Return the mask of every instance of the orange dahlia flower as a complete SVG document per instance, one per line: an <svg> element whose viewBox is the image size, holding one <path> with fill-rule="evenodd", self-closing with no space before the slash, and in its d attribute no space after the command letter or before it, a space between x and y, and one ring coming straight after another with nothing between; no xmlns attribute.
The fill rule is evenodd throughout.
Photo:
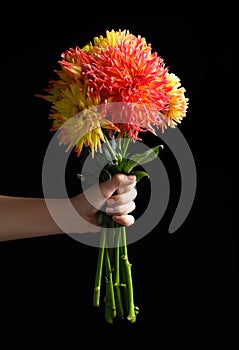
<svg viewBox="0 0 239 350"><path fill-rule="evenodd" d="M136 36L125 30L113 31L106 31L106 37L100 36L94 38L93 43L89 43L81 49L77 46L75 49L71 48L62 53L60 64L62 70L56 70L59 79L50 81L48 89L44 89L48 95L38 95L52 103L50 117L53 121L52 130L58 129L70 118L86 109L103 104L106 104L111 113L105 114L102 118L109 119L108 123L97 124L97 133L92 129L88 129L88 133L80 142L78 139L78 155L83 145L88 146L91 139L91 149L97 150L101 141L103 142L102 134L105 125L111 125L111 129L118 130L118 137L129 137L133 140L139 139L139 133L145 131L155 132L155 128L161 127L162 131L168 126L175 127L186 114L189 99L185 97L185 90L180 83L180 79L168 71L163 59L156 52L152 52L151 45L146 43L145 37ZM115 108L115 103L129 104L135 108L128 107L122 111ZM111 102L114 107L110 110Z"/></svg>

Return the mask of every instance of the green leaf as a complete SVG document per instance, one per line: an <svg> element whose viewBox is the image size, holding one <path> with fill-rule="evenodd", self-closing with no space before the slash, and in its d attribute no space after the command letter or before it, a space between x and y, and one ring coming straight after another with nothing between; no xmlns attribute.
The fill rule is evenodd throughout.
<svg viewBox="0 0 239 350"><path fill-rule="evenodd" d="M163 145L158 145L158 146L151 148L145 152L140 154L136 154L130 157L127 163L127 169L129 172L136 166L144 164L149 162L158 157L159 149L161 146L163 149Z"/></svg>
<svg viewBox="0 0 239 350"><path fill-rule="evenodd" d="M149 179L149 176L147 172L143 171L135 171L132 173L136 176L136 180L139 181L144 177L147 176Z"/></svg>

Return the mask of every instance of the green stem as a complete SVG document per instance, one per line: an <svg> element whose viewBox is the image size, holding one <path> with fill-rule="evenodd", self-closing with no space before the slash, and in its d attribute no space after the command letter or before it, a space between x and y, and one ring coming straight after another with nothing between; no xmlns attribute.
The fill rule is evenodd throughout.
<svg viewBox="0 0 239 350"><path fill-rule="evenodd" d="M116 316L116 306L115 301L114 290L112 274L113 271L112 270L109 253L109 248L105 248L105 257L106 277L106 287L107 291L106 304L106 320L111 323L113 322L113 318L117 317ZM109 316L109 312L111 316L110 318Z"/></svg>
<svg viewBox="0 0 239 350"><path fill-rule="evenodd" d="M136 317L134 301L133 288L132 277L131 270L131 266L133 266L129 263L128 256L127 248L126 235L126 229L124 225L121 229L122 231L122 236L123 242L122 240L123 246L122 244L123 250L123 255L120 257L122 258L124 263L125 271L127 282L126 289L127 287L127 289L128 312L127 319L132 323L136 321Z"/></svg>
<svg viewBox="0 0 239 350"><path fill-rule="evenodd" d="M116 159L116 155L111 146L106 136L104 137L105 141L106 142L110 152L111 152L111 153L113 157L113 159Z"/></svg>
<svg viewBox="0 0 239 350"><path fill-rule="evenodd" d="M109 285L108 287L109 282L106 276L105 279L106 284L105 299L104 297L105 305L105 320L109 323L113 323L112 311L111 306L111 301L110 290Z"/></svg>
<svg viewBox="0 0 239 350"><path fill-rule="evenodd" d="M115 237L115 233L116 235L115 228L115 223L112 219L110 216L110 218L111 222L108 225L108 227L111 229L107 231L107 241L109 248L108 247L109 256L111 263L112 268L114 268L114 261L115 255L114 257L115 251L114 252Z"/></svg>
<svg viewBox="0 0 239 350"><path fill-rule="evenodd" d="M136 321L136 316L137 312L134 303L133 287L131 269L131 265L128 260L127 244L126 239L126 228L123 226L119 226L111 220L107 221L106 225L102 230L102 242L99 252L95 282L94 297L94 306L99 306L100 302L100 292L102 275L103 263L105 264L105 279L106 283L105 298L105 318L108 323L113 323L114 318L117 316L122 319L126 317L132 323ZM119 152L115 153L113 148L111 146L109 141L105 136L105 141L114 160L123 164L125 158L127 154L127 150L130 142L130 138L126 137L122 143L121 139L116 141L118 142L117 147ZM99 221L102 225L104 219L103 215L99 215ZM116 155L119 153L121 159L116 159ZM113 229L107 231L107 227ZM106 242L108 243L106 248Z"/></svg>
<svg viewBox="0 0 239 350"><path fill-rule="evenodd" d="M122 158L123 160L126 156L126 154L130 141L130 139L129 136L125 142L124 149L122 154Z"/></svg>
<svg viewBox="0 0 239 350"><path fill-rule="evenodd" d="M95 280L94 289L93 306L94 306L98 307L100 304L100 296L101 284L102 274L104 255L105 248L106 232L106 228L102 228L101 239L101 245L99 249L97 265Z"/></svg>
<svg viewBox="0 0 239 350"><path fill-rule="evenodd" d="M123 138L119 137L117 139L117 148L119 152L119 154L121 154L122 144L122 139ZM122 160L121 158L120 160Z"/></svg>
<svg viewBox="0 0 239 350"><path fill-rule="evenodd" d="M127 278L125 270L125 266L123 256L124 258L124 249L122 245L122 230L120 230L119 239L119 248L120 266L120 283L122 294L123 303L125 312L127 315L128 311L128 289L126 288L127 284Z"/></svg>
<svg viewBox="0 0 239 350"><path fill-rule="evenodd" d="M115 270L114 279L115 295L117 311L119 318L124 319L124 312L122 300L121 291L120 271L120 248L119 243L120 245L120 240L121 228L118 227L117 229L116 236L116 247L114 248L115 250Z"/></svg>

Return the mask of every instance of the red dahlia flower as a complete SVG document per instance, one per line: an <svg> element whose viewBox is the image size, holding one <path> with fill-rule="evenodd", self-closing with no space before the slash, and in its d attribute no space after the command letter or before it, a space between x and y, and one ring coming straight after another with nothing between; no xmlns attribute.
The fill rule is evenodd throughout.
<svg viewBox="0 0 239 350"><path fill-rule="evenodd" d="M86 44L81 50L77 45L76 49L71 48L62 53L62 59L59 63L62 69L55 71L60 79L50 81L48 89L44 89L48 95L38 95L52 103L50 117L53 121L52 130L58 129L70 118L86 109L103 104L107 105L107 109L111 113L106 113L103 117L111 123L111 129L117 129L119 137L129 137L134 141L139 139L138 132L149 131L155 134L155 128L161 127L162 131L168 126L175 127L186 114L189 99L184 96L185 90L180 84L180 78L169 72L165 65L164 60L151 50L151 45L146 43L145 39L140 36L135 36L127 31L113 31L106 31L106 36L95 37L93 43ZM92 135L93 129L88 130L89 135L85 135L83 140L78 140L77 151L79 155L83 145L89 146L89 141L92 150L99 150L99 143L104 141L100 134L105 125L97 126L97 132ZM120 103L119 108L115 108L116 103ZM125 104L129 104L129 108L125 108ZM119 110L123 104L123 110ZM110 108L112 102L114 107Z"/></svg>

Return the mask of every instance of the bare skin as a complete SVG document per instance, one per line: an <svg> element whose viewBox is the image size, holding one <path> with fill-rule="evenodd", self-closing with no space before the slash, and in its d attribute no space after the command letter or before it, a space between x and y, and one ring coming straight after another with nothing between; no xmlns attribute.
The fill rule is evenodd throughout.
<svg viewBox="0 0 239 350"><path fill-rule="evenodd" d="M66 199L50 199L53 203L61 220L67 220L72 223L73 231L78 233L99 232L100 228L97 223L97 213L100 208L106 207L106 212L111 215L113 220L125 226L131 226L134 222L134 216L129 214L135 209L135 204L134 199L136 198L137 192L135 188L136 180L135 176L127 176L123 174L116 174L109 180L97 186L93 186L80 194L70 199L72 205L79 215L77 217L77 229L74 225L74 220L71 216L67 216L64 210ZM65 233L57 224L50 214L44 198L32 198L18 197L0 196L0 241L5 241L26 238L53 235Z"/></svg>

